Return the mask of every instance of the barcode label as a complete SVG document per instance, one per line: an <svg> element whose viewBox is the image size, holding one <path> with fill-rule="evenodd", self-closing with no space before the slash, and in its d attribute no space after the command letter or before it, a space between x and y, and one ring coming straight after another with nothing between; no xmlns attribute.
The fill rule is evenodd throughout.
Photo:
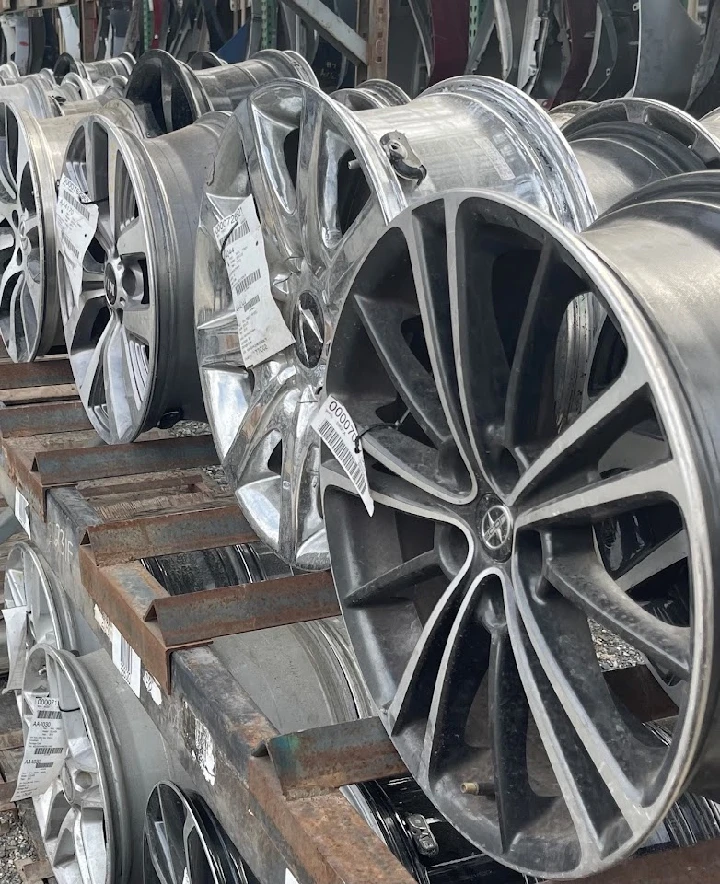
<svg viewBox="0 0 720 884"><path fill-rule="evenodd" d="M331 450L333 454L340 463L362 495L367 491L367 481L363 471L353 458L353 453L346 448L344 440L327 420L323 420L318 429L318 433Z"/></svg>
<svg viewBox="0 0 720 884"><path fill-rule="evenodd" d="M87 195L64 174L60 180L56 210L57 228L60 234L60 248L64 261L64 269L74 296L79 297L82 287L84 258L90 242L96 231L99 215L99 207L87 201Z"/></svg>
<svg viewBox="0 0 720 884"><path fill-rule="evenodd" d="M16 801L31 797L37 797L46 791L59 775L65 760L67 744L59 699L42 694L26 693L23 698L32 712L28 726L22 762L17 777L16 790L11 800Z"/></svg>
<svg viewBox="0 0 720 884"><path fill-rule="evenodd" d="M138 698L140 695L140 690L142 667L140 658L114 624L111 631L112 653L112 660L122 677L131 688Z"/></svg>
<svg viewBox="0 0 720 884"><path fill-rule="evenodd" d="M76 211L81 215L89 222L90 220L90 213L87 207L77 199L73 193L68 191L65 196Z"/></svg>
<svg viewBox="0 0 720 884"><path fill-rule="evenodd" d="M354 422L341 402L329 395L321 406L311 425L329 448L344 470L358 494L362 499L367 511L371 517L374 512L374 502L370 494L364 455Z"/></svg>
<svg viewBox="0 0 720 884"><path fill-rule="evenodd" d="M222 218L212 229L216 243L224 258L233 304L238 325L238 343L245 367L252 367L273 357L279 352L294 343L294 339L273 296L269 269L265 253L263 236L253 197L249 196L240 201L232 213Z"/></svg>
<svg viewBox="0 0 720 884"><path fill-rule="evenodd" d="M262 276L261 270L257 269L236 282L236 291L239 293L244 293L252 285L260 280ZM251 308L254 304L259 303L260 297L256 296L243 304L244 309L247 310Z"/></svg>

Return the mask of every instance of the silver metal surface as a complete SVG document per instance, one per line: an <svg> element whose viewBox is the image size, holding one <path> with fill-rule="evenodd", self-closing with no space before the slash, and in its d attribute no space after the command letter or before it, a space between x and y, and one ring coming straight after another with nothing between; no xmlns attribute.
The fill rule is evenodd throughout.
<svg viewBox="0 0 720 884"><path fill-rule="evenodd" d="M56 188L61 175L64 152L79 117L101 107L97 100L63 103L61 116L44 119L37 109L20 109L13 103L0 104L0 333L10 358L16 362L32 361L63 341L57 290L56 235L55 218ZM132 111L118 100L104 104L104 113L130 127L138 127Z"/></svg>
<svg viewBox="0 0 720 884"><path fill-rule="evenodd" d="M51 785L33 800L42 839L57 884L112 884L116 882L139 884L144 879L140 849L147 796L158 781L176 776L158 732L104 649L80 658L46 645L37 645L30 653L22 692L24 733L32 716L32 695L40 691L58 699L67 742L63 767Z"/></svg>
<svg viewBox="0 0 720 884"><path fill-rule="evenodd" d="M354 113L307 84L283 81L260 88L234 114L223 138L202 207L196 254L195 307L197 349L206 410L226 473L243 510L259 536L285 560L305 569L328 568L329 560L319 501L319 439L310 427L324 383L326 362L341 301L339 293L377 230L410 203L439 189L466 185L485 186L516 195L575 228L585 227L595 216L594 203L573 154L547 115L520 90L489 78L462 77L441 83L410 103ZM212 228L249 195L253 197L261 224L273 295L297 343L250 370L244 366L228 279ZM571 359L575 372L563 392L573 400L581 392L592 321L579 313L568 318ZM407 178L384 144L392 144L393 133L418 157L425 171L422 180Z"/></svg>
<svg viewBox="0 0 720 884"><path fill-rule="evenodd" d="M192 341L192 283L193 245L202 191L227 115L215 113L178 132L147 141L110 121L107 116L93 115L79 123L69 143L62 170L101 209L97 229L84 257L82 289L77 295L70 286L62 254L58 253L60 299L66 344L81 399L95 428L107 442L129 442L146 428L184 418L202 417L202 406Z"/></svg>

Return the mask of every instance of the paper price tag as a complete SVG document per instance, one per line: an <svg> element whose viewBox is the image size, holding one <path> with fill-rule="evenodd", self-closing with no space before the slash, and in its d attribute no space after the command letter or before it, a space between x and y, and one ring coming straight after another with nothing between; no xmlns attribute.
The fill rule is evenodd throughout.
<svg viewBox="0 0 720 884"><path fill-rule="evenodd" d="M332 396L328 396L321 406L311 425L333 453L362 499L369 516L374 514L374 502L370 494L363 451L354 422L343 405Z"/></svg>
<svg viewBox="0 0 720 884"><path fill-rule="evenodd" d="M28 651L27 642L28 606L17 606L10 608L4 608L3 615L6 626L6 638L9 663L9 672L6 686L3 693L21 690L24 677Z"/></svg>
<svg viewBox="0 0 720 884"><path fill-rule="evenodd" d="M244 364L248 367L252 367L268 359L295 342L272 295L268 263L265 254L262 233L253 198L249 195L233 213L216 224L213 230L218 248L222 251L226 265L238 326L240 348Z"/></svg>
<svg viewBox="0 0 720 884"><path fill-rule="evenodd" d="M65 759L67 743L58 699L42 695L31 695L28 699L33 711L25 744L23 758L17 778L16 790L11 800L16 801L31 797L37 797L48 789L61 770Z"/></svg>
<svg viewBox="0 0 720 884"><path fill-rule="evenodd" d="M115 626L112 625L111 637L112 649L112 660L122 677L131 688L139 699L142 667L140 658Z"/></svg>
<svg viewBox="0 0 720 884"><path fill-rule="evenodd" d="M64 174L60 181L56 215L60 246L74 295L79 296L82 286L83 261L89 244L96 231L99 214L98 206L90 203L86 194Z"/></svg>
<svg viewBox="0 0 720 884"><path fill-rule="evenodd" d="M29 508L29 503L28 501L19 489L16 489L15 498L15 516L26 534L30 537Z"/></svg>

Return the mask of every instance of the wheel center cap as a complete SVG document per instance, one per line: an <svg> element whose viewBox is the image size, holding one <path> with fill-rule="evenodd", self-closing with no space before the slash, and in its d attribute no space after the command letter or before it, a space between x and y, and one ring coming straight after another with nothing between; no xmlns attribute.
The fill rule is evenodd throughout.
<svg viewBox="0 0 720 884"><path fill-rule="evenodd" d="M321 359L324 343L324 317L321 305L317 297L312 292L306 291L299 296L293 317L293 334L295 338L296 353L302 364L309 368L313 368L317 366Z"/></svg>
<svg viewBox="0 0 720 884"><path fill-rule="evenodd" d="M108 262L105 267L104 280L104 287L106 299L111 307L115 306L118 296L118 290L117 275L114 268L110 262Z"/></svg>
<svg viewBox="0 0 720 884"><path fill-rule="evenodd" d="M503 561L508 558L512 550L513 526L513 519L510 511L496 496L488 494L483 497L478 510L478 527L481 541L487 553L496 560Z"/></svg>

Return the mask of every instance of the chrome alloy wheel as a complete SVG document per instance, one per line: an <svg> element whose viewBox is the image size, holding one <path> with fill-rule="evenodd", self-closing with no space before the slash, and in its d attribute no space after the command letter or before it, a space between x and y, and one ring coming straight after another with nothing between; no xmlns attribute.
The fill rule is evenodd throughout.
<svg viewBox="0 0 720 884"><path fill-rule="evenodd" d="M140 884L144 878L139 847L142 837L145 807L149 793L157 781L178 775L171 765L159 733L103 649L79 658L46 645L38 645L30 651L22 693L24 734L32 717L34 694L43 693L58 700L66 742L63 767L44 792L32 800L46 853L57 884Z"/></svg>
<svg viewBox="0 0 720 884"><path fill-rule="evenodd" d="M371 519L334 458L323 459L323 500L335 585L359 665L393 741L410 771L441 812L475 845L507 865L542 878L578 878L609 867L642 845L683 790L717 794L718 773L714 752L718 662L714 609L718 522L715 508L718 440L714 421L720 333L715 286L720 260L713 231L720 218L717 172L673 178L636 195L581 234L574 234L525 204L491 193L452 192L406 211L380 235L351 281L328 368L327 392L341 400L361 434L375 514ZM590 630L595 621L687 687L667 746L613 692L602 673ZM593 351L590 391L578 415L559 412L555 377L562 369L561 332L568 305L591 292L607 313L607 342ZM630 582L602 556L601 535L608 520L673 514L670 546L684 527L685 555L673 556L663 542ZM690 617L683 623L669 623L644 606L647 593L656 598L683 579Z"/></svg>
<svg viewBox="0 0 720 884"><path fill-rule="evenodd" d="M78 391L92 424L104 440L111 443L130 442L147 428L204 415L192 342L192 287L193 247L203 184L211 165L227 114L211 114L186 129L147 142L98 114L81 121L69 142L62 171L100 208L97 228L84 256L81 292L73 291L62 254L58 252L60 296L66 344Z"/></svg>
<svg viewBox="0 0 720 884"><path fill-rule="evenodd" d="M594 216L594 205L576 161L559 132L535 103L520 91L492 79L468 77L447 81L408 103L354 113L306 83L279 81L257 89L235 112L223 138L203 202L196 253L195 308L197 350L206 409L221 460L244 513L259 536L287 562L306 569L328 568L329 558L319 498L319 444L311 424L324 383L325 366L342 300L339 294L378 230L410 203L439 189L468 183L518 195L575 228L587 225ZM251 369L244 367L227 273L212 230L220 219L231 214L249 194L254 198L263 234L273 296L296 343ZM573 366L585 366L592 322L578 302L569 337ZM568 396L577 397L580 388L567 386Z"/></svg>
<svg viewBox="0 0 720 884"><path fill-rule="evenodd" d="M60 178L64 153L80 114L88 114L99 107L98 101L64 103L61 117L36 107L21 109L8 102L0 104L0 333L9 356L14 362L27 362L44 355L63 341L57 279L55 225L56 183ZM122 102L112 101L105 105L104 112L130 126L136 126L132 113Z"/></svg>

